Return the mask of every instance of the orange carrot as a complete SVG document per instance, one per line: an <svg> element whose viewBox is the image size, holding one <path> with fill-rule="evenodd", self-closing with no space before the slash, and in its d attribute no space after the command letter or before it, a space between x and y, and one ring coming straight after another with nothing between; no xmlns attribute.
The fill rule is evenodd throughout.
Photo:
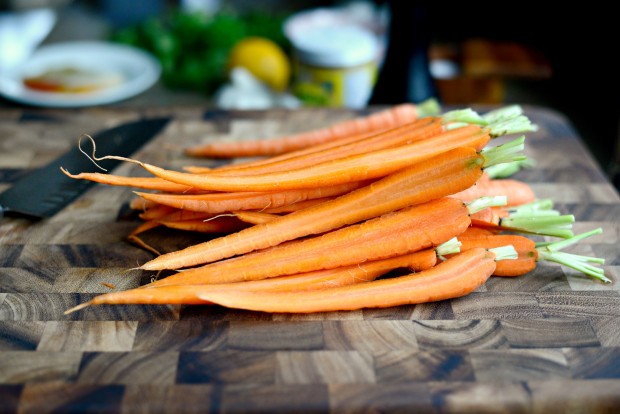
<svg viewBox="0 0 620 414"><path fill-rule="evenodd" d="M169 206L161 205L157 205L157 206L150 208L139 214L139 217L145 221L150 220L154 220L162 218L179 210Z"/></svg>
<svg viewBox="0 0 620 414"><path fill-rule="evenodd" d="M334 148L353 143L360 143L367 139L372 139L389 132L391 135L395 130L402 131L412 128L416 128L427 120L417 120L417 121L398 127L384 131L359 134L357 134L330 141L277 155L255 159L248 161L230 163L213 168L202 167L198 166L190 166L184 167L185 171L193 173L227 173L233 170L238 170L250 167L254 168L262 165L279 163L294 158L300 159L301 157L309 155L313 153L324 152Z"/></svg>
<svg viewBox="0 0 620 414"><path fill-rule="evenodd" d="M202 300L215 303L226 307L268 312L305 313L353 310L365 308L380 308L437 301L464 296L484 284L496 267L493 253L482 248L475 248L457 255L425 271L404 276L342 287L306 292L212 292L205 288L197 296Z"/></svg>
<svg viewBox="0 0 620 414"><path fill-rule="evenodd" d="M155 220L150 220L143 223L135 229L127 236L127 240L132 243L137 245L142 248L158 256L162 254L157 250L142 240L138 235L145 232L158 227L162 225Z"/></svg>
<svg viewBox="0 0 620 414"><path fill-rule="evenodd" d="M566 238L573 236L572 227L575 219L573 215L560 215L556 210L533 210L535 211L511 212L507 215L489 213L489 217L478 216L472 218L472 225L485 228L493 232L509 231L521 233L534 234Z"/></svg>
<svg viewBox="0 0 620 414"><path fill-rule="evenodd" d="M247 223L254 224L262 224L270 222L280 217L276 214L268 213L253 211L236 211L232 212L236 217L243 221Z"/></svg>
<svg viewBox="0 0 620 414"><path fill-rule="evenodd" d="M503 235L467 238L461 239L461 249L466 249L499 244L509 241L515 248L518 253L517 259L508 261L497 269L494 274L498 276L517 276L525 274L535 269L537 262L542 261L554 262L569 267L606 283L611 283L610 279L605 276L605 270L592 264L602 264L606 261L601 258L572 254L561 251L563 249L593 235L602 234L602 228L598 228L558 241L536 243L522 236Z"/></svg>
<svg viewBox="0 0 620 414"><path fill-rule="evenodd" d="M145 243L138 235L151 229L165 225L164 223L194 220L202 221L215 216L212 214L202 213L198 213L190 211L178 210L172 209L166 206L159 206L165 208L158 208L149 210L150 214L144 213L140 215L146 221L131 232L127 238L131 242L159 256L161 253ZM175 227L169 224L168 223L167 227ZM211 226L211 230L215 230L213 226ZM229 230L221 232L231 232ZM185 225L188 226L187 222Z"/></svg>
<svg viewBox="0 0 620 414"><path fill-rule="evenodd" d="M499 261L493 275L498 276L519 276L530 272L536 268L538 253L536 249L536 243L527 237L519 235L489 235L491 236L471 237L463 237L459 236L458 238L461 243L461 251L466 251L474 248L478 248L482 247L487 249L509 245L514 246L519 258L508 260Z"/></svg>
<svg viewBox="0 0 620 414"><path fill-rule="evenodd" d="M278 207L271 207L260 210L262 212L270 214L285 214L309 208L313 206L318 205L330 200L334 200L338 197L332 196L334 197L328 197L318 198L296 202L291 204Z"/></svg>
<svg viewBox="0 0 620 414"><path fill-rule="evenodd" d="M83 305L79 305L80 310L83 306L108 304L202 304L209 303L197 297L199 292L224 291L286 292L295 291L308 291L339 287L372 281L390 271L400 268L406 268L417 272L432 268L437 262L437 255L434 249L426 249L418 252L403 255L381 260L369 261L359 264L286 276L246 282L236 283L201 285L172 285L157 287L150 289L133 289L125 291L113 292L97 296Z"/></svg>
<svg viewBox="0 0 620 414"><path fill-rule="evenodd" d="M457 192L472 185L481 174L484 157L470 148L458 148L426 161L421 162L359 189L341 196L333 200L286 215L265 225L256 225L230 236L219 238L178 251L165 254L143 265L144 270L175 269L207 263L276 245L286 241L314 234L319 234L339 227L369 219L408 206L422 203Z"/></svg>
<svg viewBox="0 0 620 414"><path fill-rule="evenodd" d="M480 227L478 227L473 225L468 228L465 232L458 236L460 240L461 239L465 237L477 237L488 236L496 234L498 234L498 232L488 228Z"/></svg>
<svg viewBox="0 0 620 414"><path fill-rule="evenodd" d="M483 180L478 182L470 188L455 194L452 196L467 202L483 196L493 196L502 195L507 196L508 206L516 206L532 202L536 199L535 195L532 189L527 183L513 179L493 179L491 180Z"/></svg>
<svg viewBox="0 0 620 414"><path fill-rule="evenodd" d="M160 218L159 221L166 221L170 222L175 221L200 220L205 220L215 218L216 216L215 214L199 212L190 211L186 210L175 210L167 215Z"/></svg>
<svg viewBox="0 0 620 414"><path fill-rule="evenodd" d="M382 141L389 136L400 135L407 131L433 119L429 117L394 128L375 133L349 136L278 155L247 162L229 164L212 169L207 169L199 167L189 167L186 171L205 173L215 173L219 174L233 170L239 171L249 167L254 168L271 164L270 171L274 171L273 166L281 170L287 169L281 163L285 161L293 161L292 158L296 158L296 162L313 153L321 153L326 154L333 158L332 151L336 152L346 145L355 143L362 148L372 146L371 141ZM481 117L469 109L451 111L443 114L439 117L445 129L455 129L458 124L462 125L471 124L484 125L484 129L493 137L515 133L536 130L536 126L520 113L520 109L515 111L500 109L501 115L497 117L487 118ZM423 139L423 136L418 136L414 139Z"/></svg>
<svg viewBox="0 0 620 414"><path fill-rule="evenodd" d="M202 219L194 219L177 221L171 220L157 220L157 222L166 227L174 229L204 233L214 233L229 234L243 229L248 227L248 223L245 222L236 217L222 216L218 216L213 218L204 220Z"/></svg>
<svg viewBox="0 0 620 414"><path fill-rule="evenodd" d="M348 226L311 238L291 241L271 248L220 261L196 268L189 269L150 284L146 287L179 284L226 283L260 279L315 270L332 268L360 263L366 260L376 260L409 253L436 246L463 232L470 225L469 210L461 201L451 198L440 198L380 216L361 223ZM266 225L271 226L275 221Z"/></svg>
<svg viewBox="0 0 620 414"><path fill-rule="evenodd" d="M140 197L135 197L130 201L129 206L132 210L140 210L145 211L154 207L159 206L159 204L154 202L148 201Z"/></svg>
<svg viewBox="0 0 620 414"><path fill-rule="evenodd" d="M109 185L130 187L149 190L155 190L164 192L179 193L186 193L191 192L192 188L191 187L171 182L158 177L128 177L109 174L93 173L85 173L73 174L61 167L62 172L70 178L86 180Z"/></svg>
<svg viewBox="0 0 620 414"><path fill-rule="evenodd" d="M248 191L202 194L198 195L190 194L183 195L177 194L164 194L135 192L141 197L149 201L179 209L216 214L233 211L244 210L258 210L286 206L298 202L313 199L341 195L369 184L371 181L367 180L329 186L303 189L285 190L277 192L252 192Z"/></svg>
<svg viewBox="0 0 620 414"><path fill-rule="evenodd" d="M278 138L229 142L217 141L187 149L186 154L191 156L206 157L228 158L279 154L311 146L356 134L364 134L376 132L414 121L418 118L418 111L416 105L405 103L367 116L339 122L328 127L299 133Z"/></svg>
<svg viewBox="0 0 620 414"><path fill-rule="evenodd" d="M467 130L472 133L464 137L451 131L439 135L430 140L424 140L397 147L365 153L290 171L259 174L248 176L220 176L213 174L198 175L168 170L149 164L114 156L103 157L100 159L120 159L137 163L154 175L170 181L204 190L223 191L278 191L288 189L311 188L341 184L364 180L380 178L417 163L459 147L471 147L477 150L482 150L490 140L490 135L478 126L468 125L458 130Z"/></svg>
<svg viewBox="0 0 620 414"><path fill-rule="evenodd" d="M486 225L490 224L499 225L501 218L508 217L511 212L503 207L490 207L477 212L471 216L473 226L480 225Z"/></svg>
<svg viewBox="0 0 620 414"><path fill-rule="evenodd" d="M288 153L283 156L270 158L262 161L244 165L231 166L212 170L203 174L229 175L242 176L292 170L311 166L317 164L347 157L407 144L436 136L444 131L440 118L426 118L397 128L387 130L380 133L338 145L331 142L322 149L317 148L307 149L300 153ZM453 130L450 134L467 134L467 131Z"/></svg>

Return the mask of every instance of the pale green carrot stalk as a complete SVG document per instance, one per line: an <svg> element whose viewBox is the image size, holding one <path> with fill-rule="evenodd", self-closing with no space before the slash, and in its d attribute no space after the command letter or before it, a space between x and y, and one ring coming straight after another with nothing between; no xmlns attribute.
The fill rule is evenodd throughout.
<svg viewBox="0 0 620 414"><path fill-rule="evenodd" d="M523 169L527 168L531 168L535 166L535 162L532 158L528 158L507 163L498 164L485 169L485 171L491 179L497 179L510 177Z"/></svg>
<svg viewBox="0 0 620 414"><path fill-rule="evenodd" d="M587 275L607 283L611 283L611 280L605 276L604 269L592 265L589 263L604 264L604 259L573 254L560 251L565 248L591 236L602 233L602 228L598 228L567 239L549 243L547 242L537 243L537 248L539 259L554 262L572 268Z"/></svg>
<svg viewBox="0 0 620 414"><path fill-rule="evenodd" d="M539 215L533 214L529 217L523 216L502 218L499 225L502 229L532 234L552 236L564 238L568 238L573 236L572 226L575 221L574 215L563 215L557 216Z"/></svg>

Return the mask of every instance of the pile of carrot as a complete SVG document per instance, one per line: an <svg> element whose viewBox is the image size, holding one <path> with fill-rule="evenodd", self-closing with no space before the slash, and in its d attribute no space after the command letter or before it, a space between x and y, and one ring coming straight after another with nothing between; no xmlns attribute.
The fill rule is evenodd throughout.
<svg viewBox="0 0 620 414"><path fill-rule="evenodd" d="M478 288L491 276L520 276L532 271L540 260L555 261L607 282L598 259L564 253L559 250L599 231L575 236L572 231L574 216L557 213L550 200L538 200L528 184L508 176L532 163L523 155L524 135L498 146L491 142L496 137L536 130L517 105L480 115L469 109L429 114L427 106L404 104L364 117L284 137L207 144L185 150L196 161L204 157L236 158L261 156L211 169L189 164L181 172L111 155L98 158L92 153L92 162L113 157L142 166L153 177L125 177L102 173L63 173L74 178L133 188L137 197L130 203L144 221L127 238L157 255L138 268L148 271L173 270L175 274L134 289L103 294L67 312L98 304L211 304L268 312L318 312L421 303L463 296ZM176 251L160 253L141 240L142 233L157 227L212 234L207 241ZM537 245L531 235L559 238L558 242Z"/></svg>

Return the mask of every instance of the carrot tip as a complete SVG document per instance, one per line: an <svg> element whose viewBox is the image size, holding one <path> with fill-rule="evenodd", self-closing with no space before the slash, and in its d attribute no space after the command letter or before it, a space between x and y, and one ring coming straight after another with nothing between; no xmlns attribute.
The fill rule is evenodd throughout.
<svg viewBox="0 0 620 414"><path fill-rule="evenodd" d="M85 308L91 305L91 303L90 301L78 305L65 311L63 315L67 315L75 312Z"/></svg>

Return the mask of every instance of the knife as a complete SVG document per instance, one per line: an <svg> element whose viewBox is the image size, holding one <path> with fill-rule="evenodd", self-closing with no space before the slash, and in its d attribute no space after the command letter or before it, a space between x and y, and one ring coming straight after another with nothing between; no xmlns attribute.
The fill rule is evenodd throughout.
<svg viewBox="0 0 620 414"><path fill-rule="evenodd" d="M59 170L61 166L72 172L96 172L101 170L76 146L49 164L30 173L17 181L12 187L0 194L0 218L6 213L14 213L40 219L51 217L74 200L95 183L88 181L75 179L68 177ZM114 127L92 135L97 147L98 154L115 155L128 157L160 132L169 121L169 117L142 119ZM105 160L97 163L109 171L122 162L117 160Z"/></svg>

